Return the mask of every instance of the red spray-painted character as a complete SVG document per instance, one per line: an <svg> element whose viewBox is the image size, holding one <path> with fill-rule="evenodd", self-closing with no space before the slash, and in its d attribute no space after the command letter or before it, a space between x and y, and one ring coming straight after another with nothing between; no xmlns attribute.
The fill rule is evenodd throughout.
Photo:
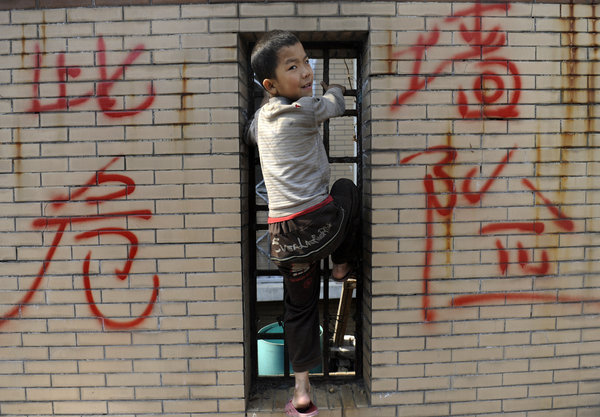
<svg viewBox="0 0 600 417"><path fill-rule="evenodd" d="M489 234L501 231L513 231L540 234L544 232L545 228L545 224L537 221L532 222L510 223L492 223L481 228L481 234ZM544 203L547 208L555 219L553 221L561 230L569 232L574 230L574 225L573 221L569 219L527 179L523 178L521 182L529 189L535 193ZM533 275L544 275L548 274L550 270L549 257L547 251L544 249L541 254L541 264L538 266L530 266L528 253L523 246L521 241L517 242L518 252L518 263L523 272ZM509 266L508 252L504 248L500 239L496 239L495 243L498 250L499 265L502 274L506 274Z"/></svg>
<svg viewBox="0 0 600 417"><path fill-rule="evenodd" d="M509 3L484 5L478 3L445 19L444 24L459 23L458 32L467 47L465 51L455 54L429 70L424 68L427 51L439 43L442 31L437 24L427 36L420 34L414 46L394 53L390 52L390 59L396 59L406 54L414 56L414 61L409 84L405 92L397 96L391 104L391 110L397 110L413 96L430 85L456 62L474 60L479 73L474 79L471 89L473 95L470 101L467 94L468 90L459 85L457 96L458 111L463 118L513 118L519 115L517 108L521 92L521 78L516 64L496 52L506 45L506 36L498 25L488 29L483 27L482 18L487 11L506 11L511 7ZM472 26L467 25L467 17L472 17ZM507 86L504 80L510 80L511 85Z"/></svg>
<svg viewBox="0 0 600 417"><path fill-rule="evenodd" d="M422 305L423 319L428 322L434 321L436 317L431 305L430 298L432 293L431 284L431 268L434 263L433 258L434 227L436 214L450 224L460 196L464 198L469 206L478 204L508 164L517 148L512 148L498 164L479 191L472 190L471 184L477 168L473 168L466 173L459 192L455 178L449 173L455 171L457 152L455 148L448 146L436 146L421 152L417 152L402 159L401 163L409 163L419 157L434 154L442 154L441 158L433 164L432 174L427 173L423 180L425 195L425 221L426 225L425 240L425 256L423 264L423 274ZM550 302L570 302L583 300L553 294L530 292L504 292L496 293L473 294L454 296L448 306L455 307L476 304L493 300L522 300ZM540 234L544 232L545 224L537 221L527 222L500 222L487 224L481 228L480 233L485 235L506 231L519 233ZM522 184L540 198L553 217L552 221L560 230L569 232L574 230L574 222L565 215L527 179L522 179ZM538 265L531 265L528 252L520 241L517 243L518 253L518 265L524 273L532 275L547 275L550 271L549 255L546 250L542 250L541 261ZM509 256L500 239L496 239L496 247L498 251L498 266L503 275L507 275L509 264ZM440 184L438 188L436 191L436 184Z"/></svg>
<svg viewBox="0 0 600 417"><path fill-rule="evenodd" d="M89 223L102 223L119 218L139 218L148 221L152 216L150 210L133 210L106 213L101 215L83 216L72 216L48 218L39 218L33 221L32 226L36 229L56 228L56 233L51 243L39 272L28 290L18 303L13 306L9 311L0 317L0 327L8 322L8 320L22 314L40 286L51 264L56 251L60 245L67 227L78 224ZM90 206L130 195L135 189L135 183L131 178L124 175L105 172L121 157L116 157L95 173L84 185L70 195L57 196L49 206L59 211L66 203L78 201L86 201ZM132 328L143 322L152 311L158 296L159 288L159 276L153 275L153 288L148 303L140 315L130 320L122 321L109 318L102 312L95 299L92 289L92 281L90 277L90 263L92 253L90 249L83 263L83 281L86 297L91 313L96 317L108 328ZM120 280L127 280L138 251L138 238L133 232L119 227L102 227L80 233L75 236L75 240L79 241L104 235L118 235L129 241L129 247L127 259L123 267L115 269L115 276ZM109 194L83 196L91 191L92 187L108 183L118 183L123 184L124 188Z"/></svg>
<svg viewBox="0 0 600 417"><path fill-rule="evenodd" d="M99 79L96 85L96 93L93 89L79 97L67 98L67 78L76 79L81 73L81 69L76 66L65 66L65 53L60 53L57 58L56 69L56 76L58 83L58 97L54 102L42 104L39 91L43 56L37 43L35 47L35 61L32 104L26 111L31 112L41 112L70 109L82 104L95 97L103 113L108 117L119 118L132 116L150 107L155 98L155 92L151 82L148 86L147 97L139 105L132 109L114 110L117 101L109 95L117 80L121 79L126 67L130 66L144 51L144 45L138 45L129 53L121 64L109 76L106 66L106 48L104 40L101 36L98 40Z"/></svg>

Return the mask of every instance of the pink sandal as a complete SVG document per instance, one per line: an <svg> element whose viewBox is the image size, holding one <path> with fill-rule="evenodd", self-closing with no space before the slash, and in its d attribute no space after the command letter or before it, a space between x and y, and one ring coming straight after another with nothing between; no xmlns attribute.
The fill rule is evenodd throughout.
<svg viewBox="0 0 600 417"><path fill-rule="evenodd" d="M319 412L317 407L311 402L307 408L301 412L294 407L290 398L290 401L286 404L285 408L285 412L287 416L292 417L312 417L318 415Z"/></svg>

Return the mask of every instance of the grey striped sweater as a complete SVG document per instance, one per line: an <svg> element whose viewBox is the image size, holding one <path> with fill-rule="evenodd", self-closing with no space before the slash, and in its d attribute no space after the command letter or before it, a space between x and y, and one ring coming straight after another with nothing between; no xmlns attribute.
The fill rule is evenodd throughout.
<svg viewBox="0 0 600 417"><path fill-rule="evenodd" d="M340 88L332 86L322 97L303 97L294 102L282 97L273 97L257 111L248 131L249 139L258 145L262 170L269 201L269 218L290 216L321 202L328 196L328 188L330 176L330 168L318 126L329 118L342 115L345 109L344 98Z"/></svg>

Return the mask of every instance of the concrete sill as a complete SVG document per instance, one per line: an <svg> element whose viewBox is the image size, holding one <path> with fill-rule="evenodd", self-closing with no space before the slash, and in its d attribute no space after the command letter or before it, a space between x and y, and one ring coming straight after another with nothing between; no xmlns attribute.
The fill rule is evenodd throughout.
<svg viewBox="0 0 600 417"><path fill-rule="evenodd" d="M319 407L319 417L349 417L368 416L368 404L366 391L362 385L356 381L338 383L312 382L313 402ZM288 383L283 382L279 385L271 385L267 387L260 387L250 399L247 412L247 417L259 417L284 416L284 407L293 394L293 387Z"/></svg>

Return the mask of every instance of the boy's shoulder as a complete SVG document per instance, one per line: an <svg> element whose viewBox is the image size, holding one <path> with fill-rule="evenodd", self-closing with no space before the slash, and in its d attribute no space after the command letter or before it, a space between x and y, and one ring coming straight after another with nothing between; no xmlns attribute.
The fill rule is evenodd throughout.
<svg viewBox="0 0 600 417"><path fill-rule="evenodd" d="M283 114L300 112L304 110L309 110L313 108L316 99L313 97L303 97L295 101L290 100L284 97L272 97L260 110L263 115L269 117L275 117Z"/></svg>
<svg viewBox="0 0 600 417"><path fill-rule="evenodd" d="M341 90L332 88L326 92L323 96L306 96L293 101L287 98L279 96L271 98L260 110L261 116L270 119L282 116L294 117L294 113L300 117L303 113L307 116L316 117L319 122L330 117L341 115L344 110L344 99Z"/></svg>

